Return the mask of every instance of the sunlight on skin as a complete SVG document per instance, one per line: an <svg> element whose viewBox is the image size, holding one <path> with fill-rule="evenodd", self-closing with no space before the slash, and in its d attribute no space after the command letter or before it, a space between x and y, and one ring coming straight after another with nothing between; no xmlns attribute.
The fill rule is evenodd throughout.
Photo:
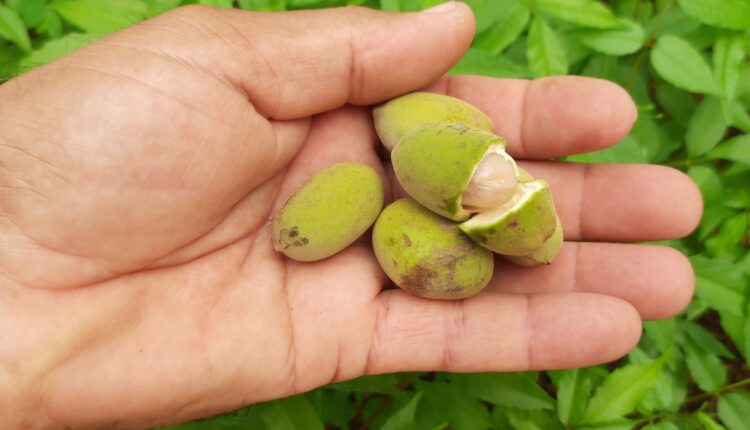
<svg viewBox="0 0 750 430"><path fill-rule="evenodd" d="M683 309L693 289L693 277L683 257L666 247L568 242L558 264L530 270L500 265L489 291L462 302L428 301L389 288L365 238L334 257L310 265L289 261L272 250L268 222L274 211L307 177L339 160L370 163L384 176L388 198L400 195L389 168L381 162L368 108L352 106L376 103L419 88L464 98L489 114L515 157L537 177L549 179L569 241L637 241L677 237L689 233L700 218L700 194L684 175L656 165L587 167L539 160L612 146L627 133L635 118L634 104L622 89L604 81L570 77L526 81L468 77L440 78L469 46L475 25L469 8L457 3L454 9L440 14L389 14L356 8L276 14L263 14L199 7L182 8L105 38L63 59L0 86L0 309L0 411L0 428L143 427L174 423L304 391L365 374L413 370L492 371L574 367L609 361L626 353L639 340L641 318L667 317Z"/></svg>

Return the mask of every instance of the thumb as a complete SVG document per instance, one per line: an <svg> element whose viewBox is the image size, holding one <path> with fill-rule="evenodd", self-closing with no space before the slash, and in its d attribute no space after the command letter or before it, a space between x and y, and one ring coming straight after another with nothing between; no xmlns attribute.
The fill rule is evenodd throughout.
<svg viewBox="0 0 750 430"><path fill-rule="evenodd" d="M346 104L371 104L423 87L441 76L460 58L471 43L475 26L471 10L463 3L450 2L424 12L395 14L354 7L281 13L260 13L200 6L183 7L157 18L150 27L153 32L163 32L158 40L164 41L162 48L168 53L220 77L246 94L257 110L273 119L293 119L326 111ZM191 43L185 46L186 37Z"/></svg>

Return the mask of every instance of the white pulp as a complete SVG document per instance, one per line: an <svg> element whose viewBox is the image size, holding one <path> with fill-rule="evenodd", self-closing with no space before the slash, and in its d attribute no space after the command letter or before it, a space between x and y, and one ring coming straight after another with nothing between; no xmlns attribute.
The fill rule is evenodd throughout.
<svg viewBox="0 0 750 430"><path fill-rule="evenodd" d="M461 201L465 210L477 212L498 207L512 198L517 190L517 182L516 171L511 161L497 153L488 153L477 167L467 188L462 195Z"/></svg>

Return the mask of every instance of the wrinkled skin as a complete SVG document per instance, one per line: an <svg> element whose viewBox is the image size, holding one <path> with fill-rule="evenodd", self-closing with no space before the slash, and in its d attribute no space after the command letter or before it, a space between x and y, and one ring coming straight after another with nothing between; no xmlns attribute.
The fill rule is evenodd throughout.
<svg viewBox="0 0 750 430"><path fill-rule="evenodd" d="M625 136L636 115L632 102L621 89L604 81L567 77L525 81L467 77L439 78L468 47L474 30L471 12L460 3L444 13L393 15L358 9L267 15L199 7L182 8L105 38L65 58L0 85L0 412L0 428L135 428L177 422L299 392L364 374L412 370L485 371L564 368L608 361L625 354L639 339L641 318L665 318L683 309L692 294L693 275L684 257L667 247L607 243L675 238L690 233L700 216L700 197L693 184L678 172L658 166L583 166L542 160L607 147ZM397 195L388 167L380 162L368 107L362 107L420 88L463 98L489 114L523 168L551 183L568 241L554 265L526 270L501 261L490 288L475 298L451 303L416 298L388 286L365 238L345 252L318 263L300 265L273 252L267 220L294 189L315 171L338 161L355 160L376 166Z"/></svg>

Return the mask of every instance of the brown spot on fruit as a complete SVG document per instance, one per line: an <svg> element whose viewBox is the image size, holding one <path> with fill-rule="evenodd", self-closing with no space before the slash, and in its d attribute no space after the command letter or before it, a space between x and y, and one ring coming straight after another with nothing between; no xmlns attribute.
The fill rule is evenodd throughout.
<svg viewBox="0 0 750 430"><path fill-rule="evenodd" d="M405 234L403 234L403 242L405 247L410 247L412 244L410 238Z"/></svg>
<svg viewBox="0 0 750 430"><path fill-rule="evenodd" d="M404 274L401 280L401 287L415 294L423 295L429 291L434 279L438 275L435 271L421 264L412 267L406 274Z"/></svg>

